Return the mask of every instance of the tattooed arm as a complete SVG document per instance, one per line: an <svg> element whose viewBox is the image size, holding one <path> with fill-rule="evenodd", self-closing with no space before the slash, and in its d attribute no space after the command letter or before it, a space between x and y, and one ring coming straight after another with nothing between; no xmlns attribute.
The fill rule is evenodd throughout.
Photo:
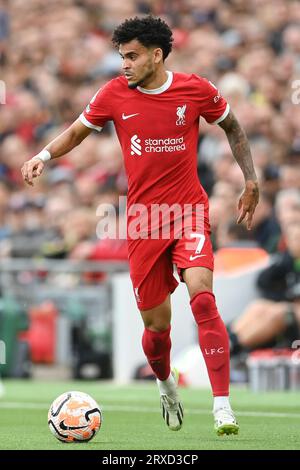
<svg viewBox="0 0 300 470"><path fill-rule="evenodd" d="M252 223L253 215L259 199L259 192L257 179L254 168L249 144L245 133L238 122L231 110L226 118L218 124L225 132L234 157L242 171L245 179L245 188L238 202L239 215L237 223L241 223L246 217L247 227L250 231Z"/></svg>

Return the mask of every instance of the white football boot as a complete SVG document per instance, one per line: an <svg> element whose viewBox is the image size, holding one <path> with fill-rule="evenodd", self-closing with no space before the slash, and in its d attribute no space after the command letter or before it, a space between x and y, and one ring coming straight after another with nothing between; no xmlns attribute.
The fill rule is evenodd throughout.
<svg viewBox="0 0 300 470"><path fill-rule="evenodd" d="M175 369L173 369L169 378L165 381L161 381L157 378L157 384L159 389L160 395L160 399L163 417L166 423L170 430L177 431L181 429L183 422L183 416L184 416L182 403L180 402L179 397L177 391L177 387L179 375L178 371Z"/></svg>
<svg viewBox="0 0 300 470"><path fill-rule="evenodd" d="M238 424L231 408L223 407L213 411L214 419L215 422L214 427L216 431L218 436L223 436L224 434L228 435L233 434L238 434L239 428Z"/></svg>

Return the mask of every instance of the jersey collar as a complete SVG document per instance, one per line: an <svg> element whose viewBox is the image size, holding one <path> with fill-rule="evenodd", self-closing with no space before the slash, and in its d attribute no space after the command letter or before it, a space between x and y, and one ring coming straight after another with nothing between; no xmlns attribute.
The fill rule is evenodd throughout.
<svg viewBox="0 0 300 470"><path fill-rule="evenodd" d="M143 93L148 94L152 94L150 95L156 94L160 94L164 92L171 86L173 79L173 73L170 71L166 71L168 76L167 80L166 81L161 87L154 89L145 89L139 86L137 86L137 90L138 90Z"/></svg>

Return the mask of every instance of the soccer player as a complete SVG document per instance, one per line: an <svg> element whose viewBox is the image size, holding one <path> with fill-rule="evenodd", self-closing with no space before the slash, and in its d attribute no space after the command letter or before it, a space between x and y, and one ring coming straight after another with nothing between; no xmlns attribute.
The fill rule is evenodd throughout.
<svg viewBox="0 0 300 470"><path fill-rule="evenodd" d="M197 147L199 128L199 119L201 115L209 124L217 124L225 131L234 156L244 174L245 188L238 202L239 213L237 224L245 219L249 230L258 200L258 185L246 136L226 101L212 83L199 76L173 72L166 70L164 63L172 48L172 33L168 25L159 18L148 16L141 18L136 17L126 20L115 29L112 39L122 58L122 68L124 75L109 81L92 99L85 110L73 124L22 167L23 178L30 185L42 172L45 164L48 160L62 156L74 148L94 130L100 131L107 121L113 120L122 149L128 181L127 215L128 223L128 252L131 278L136 299L145 327L142 340L143 350L156 377L161 399L162 413L168 427L172 430L180 430L183 419L183 408L178 396L176 373L170 369L170 323L171 319L170 296L178 284L173 275L173 264L176 265L181 281L186 283L190 298L191 309L198 327L199 342L207 367L214 399L213 410L217 434L237 434L239 428L229 402L229 347L226 329L217 309L212 287L213 275L213 258L208 217L208 198L199 181L197 173ZM158 205L170 208L169 215L173 208L191 207L183 235L177 236L176 222L179 216L170 217L171 232L169 237L157 236L167 223L164 216L156 223L154 232L145 226L138 237L131 228L140 222L136 208L144 207L148 212ZM197 217L199 205L204 209L202 216Z"/></svg>

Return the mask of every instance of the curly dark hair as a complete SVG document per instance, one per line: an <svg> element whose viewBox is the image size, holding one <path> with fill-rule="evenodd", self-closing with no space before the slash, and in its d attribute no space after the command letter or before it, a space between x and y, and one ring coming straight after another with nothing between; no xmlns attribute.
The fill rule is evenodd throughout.
<svg viewBox="0 0 300 470"><path fill-rule="evenodd" d="M163 60L165 60L171 51L173 38L171 29L169 27L162 19L153 17L154 16L150 15L142 18L136 17L125 20L113 31L112 41L116 48L121 44L125 44L136 38L144 47L156 46L162 49L163 53Z"/></svg>

